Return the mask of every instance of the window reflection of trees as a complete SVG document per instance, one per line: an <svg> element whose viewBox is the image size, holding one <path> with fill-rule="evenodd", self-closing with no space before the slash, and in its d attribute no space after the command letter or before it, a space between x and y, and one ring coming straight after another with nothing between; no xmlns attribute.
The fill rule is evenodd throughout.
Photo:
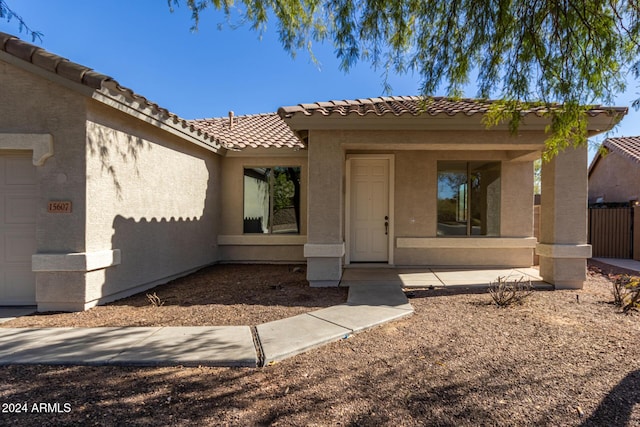
<svg viewBox="0 0 640 427"><path fill-rule="evenodd" d="M499 235L500 193L500 162L438 162L438 196L437 205L438 219L437 236Z"/></svg>

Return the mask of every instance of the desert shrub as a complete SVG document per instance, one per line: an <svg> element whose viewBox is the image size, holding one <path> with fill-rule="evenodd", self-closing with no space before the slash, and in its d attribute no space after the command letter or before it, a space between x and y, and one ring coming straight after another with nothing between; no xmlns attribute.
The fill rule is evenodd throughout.
<svg viewBox="0 0 640 427"><path fill-rule="evenodd" d="M627 275L623 275L611 276L612 290L615 305L622 308L623 312L627 314L633 311L638 311L640 308L640 277Z"/></svg>
<svg viewBox="0 0 640 427"><path fill-rule="evenodd" d="M613 304L621 308L623 305L624 298L626 294L626 284L628 283L630 276L626 275L619 275L615 276L610 277L612 285L611 291L614 299Z"/></svg>
<svg viewBox="0 0 640 427"><path fill-rule="evenodd" d="M154 292L153 294L146 294L147 298L151 304L152 305L155 307L160 307L165 304L164 303L158 295Z"/></svg>
<svg viewBox="0 0 640 427"><path fill-rule="evenodd" d="M498 276L496 280L490 283L489 288L490 295L494 303L500 307L505 307L514 304L521 304L534 291L530 280L523 277L516 279L509 280L509 277Z"/></svg>

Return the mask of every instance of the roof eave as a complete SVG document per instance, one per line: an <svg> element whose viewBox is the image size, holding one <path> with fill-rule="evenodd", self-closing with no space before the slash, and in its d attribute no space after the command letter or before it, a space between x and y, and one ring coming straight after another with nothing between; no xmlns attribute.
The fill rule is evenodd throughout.
<svg viewBox="0 0 640 427"><path fill-rule="evenodd" d="M213 136L196 129L189 125L186 120L163 109L127 88L123 88L111 77L98 73L87 67L70 61L24 41L14 36L0 32L0 60L24 70L82 95L95 100L160 128L218 154L224 154L225 149L219 144Z"/></svg>
<svg viewBox="0 0 640 427"><path fill-rule="evenodd" d="M433 115L426 113L419 115L408 114L396 115L391 114L385 115L362 115L352 114L348 115L334 114L324 115L319 113L309 114L299 110L293 110L289 107L279 108L278 114L299 136L305 131L314 129L359 130L488 130L501 131L509 131L509 125L505 122L489 128L483 123L484 112L471 114L459 113L451 115L444 113ZM590 136L605 132L613 128L627 112L627 108L612 108L614 109L600 110L588 115L588 122L587 129ZM534 131L545 131L550 123L550 119L534 113L524 114L521 126L521 130Z"/></svg>

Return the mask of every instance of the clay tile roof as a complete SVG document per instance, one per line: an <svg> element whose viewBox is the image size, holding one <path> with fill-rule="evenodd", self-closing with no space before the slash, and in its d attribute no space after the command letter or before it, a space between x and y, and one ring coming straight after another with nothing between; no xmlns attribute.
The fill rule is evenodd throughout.
<svg viewBox="0 0 640 427"><path fill-rule="evenodd" d="M236 116L232 118L234 124L230 125L230 117L193 120L189 122L197 129L216 135L217 140L226 148L238 150L250 147L254 148L265 147L301 149L305 146L287 125L276 113Z"/></svg>
<svg viewBox="0 0 640 427"><path fill-rule="evenodd" d="M453 116L459 114L470 116L476 114L486 113L495 101L489 100L467 99L458 99L442 97L425 98L418 96L392 96L384 97L350 100L320 102L282 107L277 112L283 118L289 118L299 114L306 116L349 116L353 115L362 116L374 115L379 116L391 115L396 116L408 115L415 116L426 114L431 116L444 115ZM596 116L600 114L626 113L628 108L614 107L603 107L597 106L588 111L589 116ZM541 115L548 110L544 106L535 106L523 111L523 114L532 114Z"/></svg>
<svg viewBox="0 0 640 427"><path fill-rule="evenodd" d="M166 120L183 129L189 129L193 136L210 143L217 144L216 136L205 133L198 129L191 129L187 121L139 95L127 88L122 86L113 78L95 71L85 66L72 62L67 59L47 51L32 44L26 42L12 35L0 32L0 50L59 76L98 91L107 96L115 95L123 97L125 101L138 108L146 110L161 120Z"/></svg>
<svg viewBox="0 0 640 427"><path fill-rule="evenodd" d="M640 137L618 137L616 138L608 138L603 142L603 146L610 150L628 158L640 164Z"/></svg>

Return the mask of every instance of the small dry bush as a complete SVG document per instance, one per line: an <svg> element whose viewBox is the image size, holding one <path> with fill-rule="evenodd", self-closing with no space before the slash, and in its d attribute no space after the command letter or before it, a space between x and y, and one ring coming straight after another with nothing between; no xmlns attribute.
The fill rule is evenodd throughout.
<svg viewBox="0 0 640 427"><path fill-rule="evenodd" d="M165 304L164 303L158 295L154 292L153 294L146 294L147 298L151 304L152 305L155 307L160 307Z"/></svg>
<svg viewBox="0 0 640 427"><path fill-rule="evenodd" d="M525 299L533 293L533 288L530 280L523 277L516 279L509 280L508 277L499 276L496 280L490 283L489 288L489 292L495 304L501 307L506 307L513 304L519 304L523 303Z"/></svg>
<svg viewBox="0 0 640 427"><path fill-rule="evenodd" d="M638 311L640 308L640 277L627 275L622 275L610 276L612 287L612 292L614 299L614 305L621 307L624 313L628 314L632 311Z"/></svg>

